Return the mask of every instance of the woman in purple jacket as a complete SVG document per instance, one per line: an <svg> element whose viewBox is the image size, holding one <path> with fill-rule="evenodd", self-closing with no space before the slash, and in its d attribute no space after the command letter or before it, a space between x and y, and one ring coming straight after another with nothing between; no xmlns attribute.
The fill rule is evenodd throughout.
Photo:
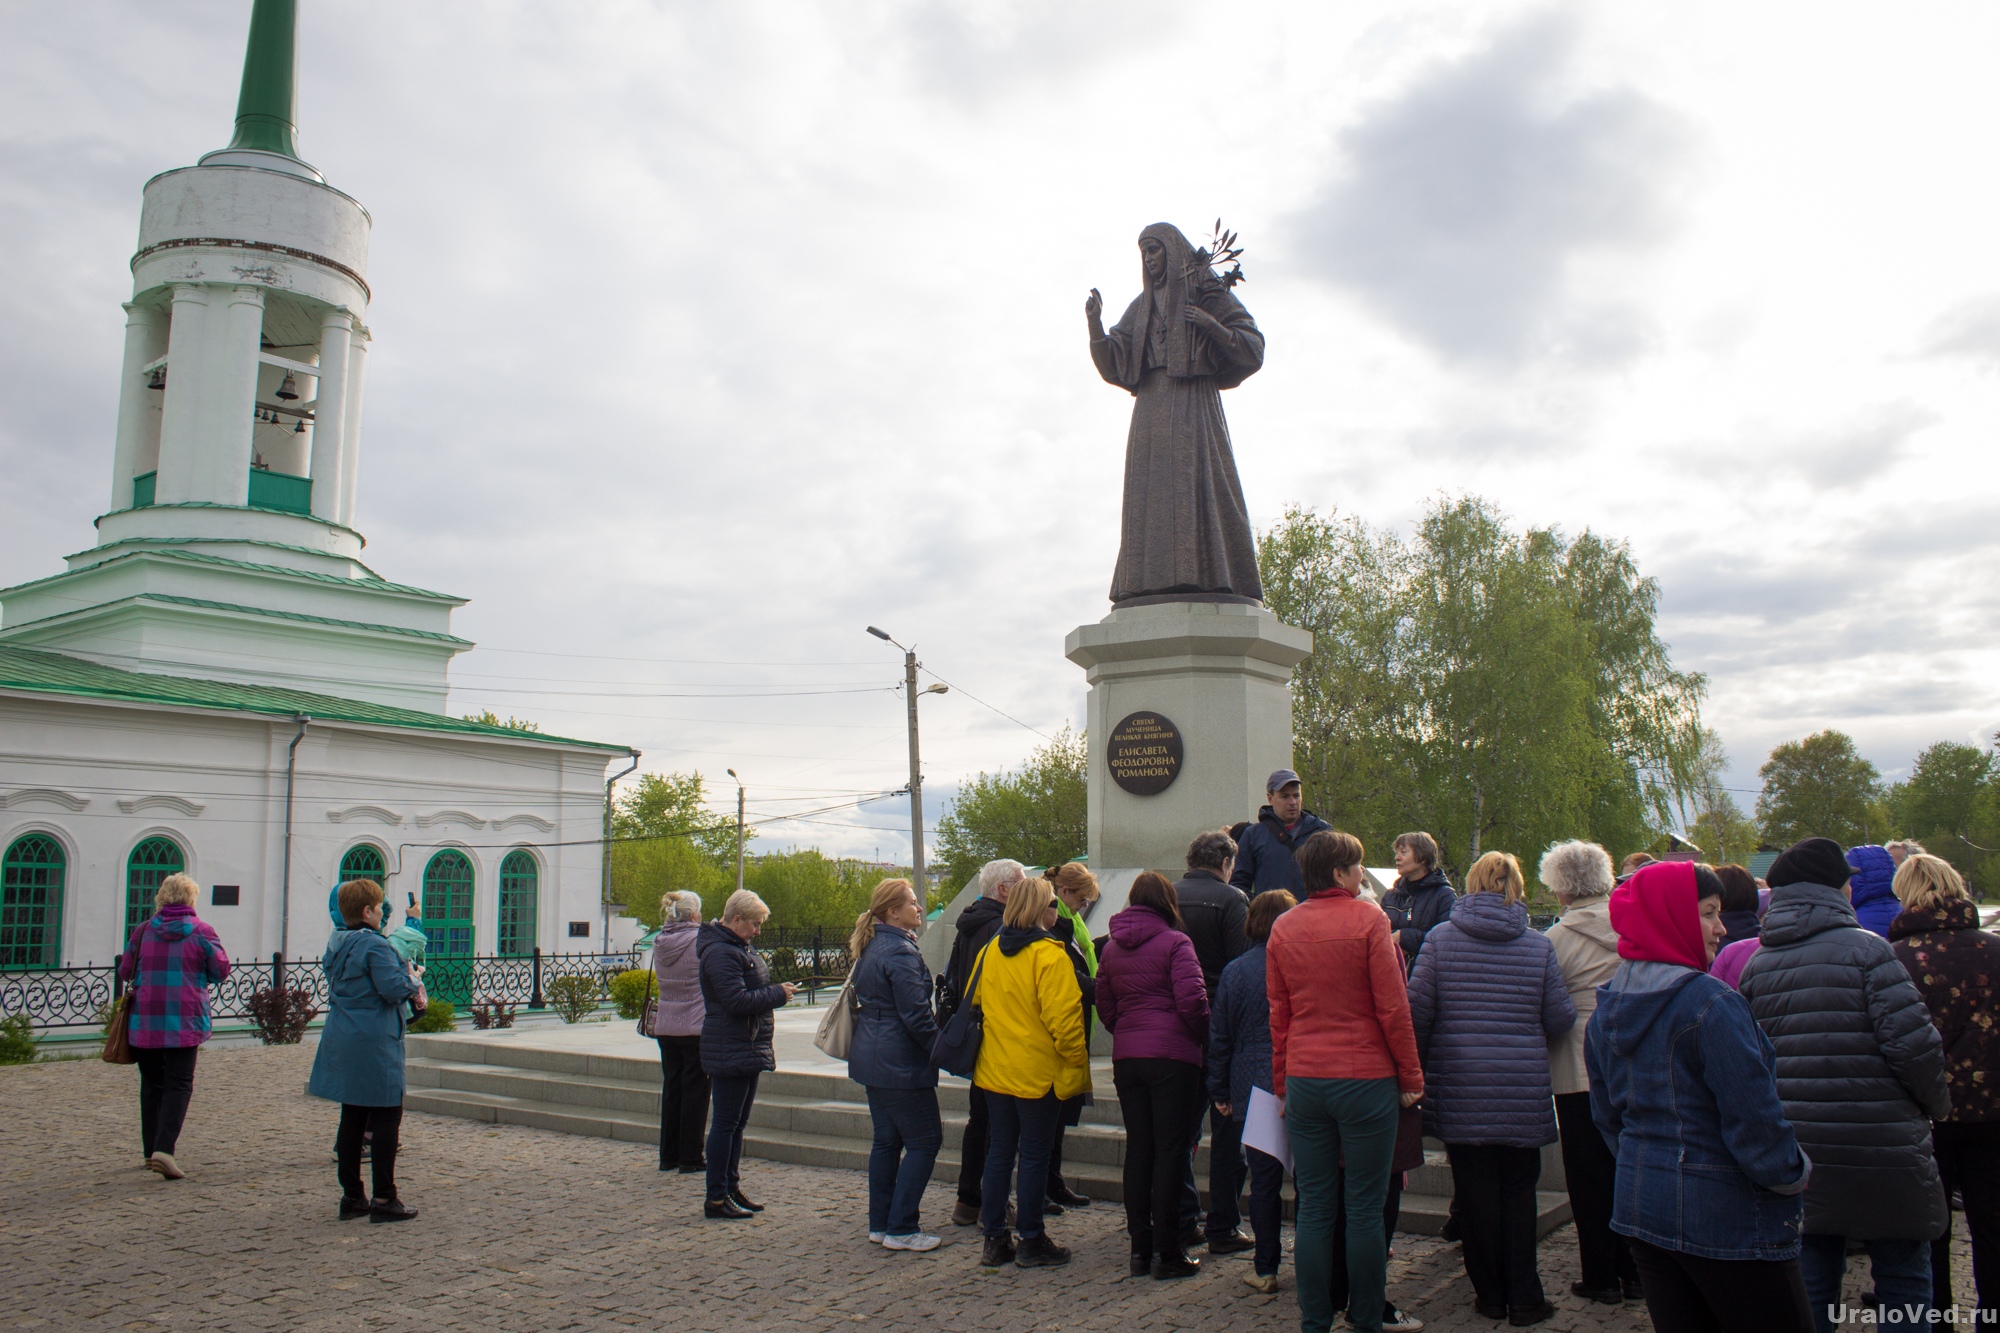
<svg viewBox="0 0 2000 1333"><path fill-rule="evenodd" d="M1113 1036L1113 1075L1126 1130L1123 1188L1131 1240L1131 1273L1162 1279L1190 1276L1198 1270L1200 1262L1186 1254L1179 1237L1180 1183L1202 1101L1209 1004L1199 960L1182 924L1173 884L1160 874L1145 871L1134 880L1126 908L1111 918L1108 943L1100 957L1096 1001L1100 1021Z"/></svg>
<svg viewBox="0 0 2000 1333"><path fill-rule="evenodd" d="M193 907L200 890L193 878L179 873L168 876L156 890L156 913L135 929L119 962L119 976L131 983L132 997L128 1031L139 1069L144 1165L170 1180L185 1177L173 1156L189 1104L198 1049L211 1035L208 987L225 979L231 964L214 929L197 918Z"/></svg>
<svg viewBox="0 0 2000 1333"><path fill-rule="evenodd" d="M658 1170L690 1174L705 1173L704 1141L711 1085L699 1057L700 1036L706 1014L695 947L703 904L698 894L684 890L666 893L661 899L662 925L654 941L650 965L659 990L650 1032L659 1045L663 1078Z"/></svg>

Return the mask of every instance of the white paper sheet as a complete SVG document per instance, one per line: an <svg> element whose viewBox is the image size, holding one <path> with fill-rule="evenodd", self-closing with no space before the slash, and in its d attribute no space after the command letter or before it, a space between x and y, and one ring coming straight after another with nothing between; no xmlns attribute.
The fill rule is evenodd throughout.
<svg viewBox="0 0 2000 1333"><path fill-rule="evenodd" d="M1252 1087L1241 1142L1278 1159L1288 1175L1292 1170L1292 1158L1287 1127L1280 1111L1280 1104L1274 1095L1260 1088Z"/></svg>

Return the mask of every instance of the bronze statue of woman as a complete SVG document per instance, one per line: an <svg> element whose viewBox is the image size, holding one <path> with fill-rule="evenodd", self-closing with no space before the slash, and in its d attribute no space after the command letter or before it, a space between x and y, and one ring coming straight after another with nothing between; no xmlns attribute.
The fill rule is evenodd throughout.
<svg viewBox="0 0 2000 1333"><path fill-rule="evenodd" d="M1264 341L1249 313L1222 280L1216 278L1175 226L1156 222L1139 235L1144 288L1112 330L1102 327L1102 296L1093 288L1085 305L1093 361L1105 380L1126 389L1136 397L1127 443L1120 552L1109 595L1115 606L1175 600L1262 602L1255 548L1219 394L1239 384L1262 365Z"/></svg>

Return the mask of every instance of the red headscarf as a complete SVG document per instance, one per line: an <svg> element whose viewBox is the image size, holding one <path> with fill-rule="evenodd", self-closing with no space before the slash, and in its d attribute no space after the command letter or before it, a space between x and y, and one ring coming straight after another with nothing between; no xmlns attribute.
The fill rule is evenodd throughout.
<svg viewBox="0 0 2000 1333"><path fill-rule="evenodd" d="M1694 865L1689 862L1658 862L1645 866L1614 890L1609 901L1609 919L1619 938L1618 953L1621 958L1636 961L1662 961L1705 971L1709 965L1700 922Z"/></svg>

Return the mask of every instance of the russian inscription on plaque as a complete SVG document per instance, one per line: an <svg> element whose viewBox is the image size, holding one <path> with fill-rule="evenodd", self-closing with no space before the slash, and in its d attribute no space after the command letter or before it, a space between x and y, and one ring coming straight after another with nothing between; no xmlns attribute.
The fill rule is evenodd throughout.
<svg viewBox="0 0 2000 1333"><path fill-rule="evenodd" d="M1107 761L1112 778L1123 790L1136 795L1156 795L1168 788L1178 776L1183 756L1182 739L1177 727L1169 720L1156 712L1137 712L1127 716L1112 729L1107 748Z"/></svg>

